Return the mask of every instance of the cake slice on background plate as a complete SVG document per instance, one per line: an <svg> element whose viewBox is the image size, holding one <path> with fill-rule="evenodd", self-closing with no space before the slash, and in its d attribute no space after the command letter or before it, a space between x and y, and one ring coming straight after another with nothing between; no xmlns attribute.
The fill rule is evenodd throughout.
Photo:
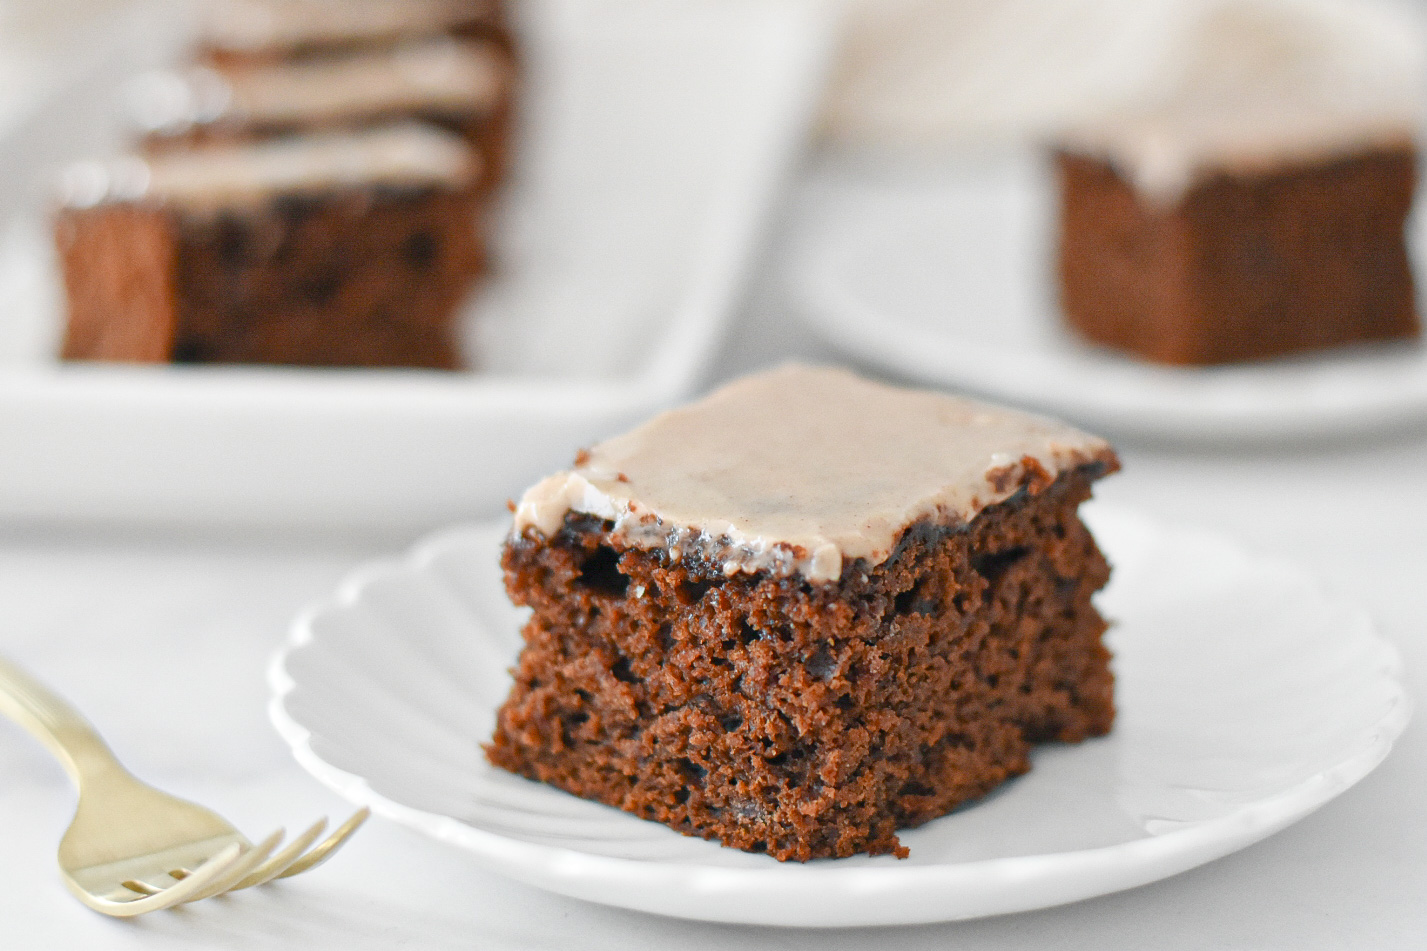
<svg viewBox="0 0 1427 951"><path fill-rule="evenodd" d="M1062 308L1071 327L1092 341L1150 361L1171 364L1212 364L1251 361L1357 343L1416 337L1420 328L1404 227L1413 204L1427 62L1422 34L1336 2L1285 3L1266 0L1221 0L1198 4L1203 11L1176 60L1165 65L1163 82L1145 91L1140 102L1070 126L1060 137L1056 159L1060 178L1061 224L1058 262Z"/></svg>
<svg viewBox="0 0 1427 951"><path fill-rule="evenodd" d="M1037 741L1079 741L1109 731L1114 717L1113 680L1092 595L1106 583L1110 569L1076 513L1095 480L1119 467L1108 443L1055 421L954 397L881 385L840 370L789 366L743 379L578 455L574 468L535 484L519 502L503 557L509 596L533 609L513 685L486 753L495 765L729 846L794 861L865 853L906 855L896 831L941 816L1029 768L1028 751Z"/></svg>

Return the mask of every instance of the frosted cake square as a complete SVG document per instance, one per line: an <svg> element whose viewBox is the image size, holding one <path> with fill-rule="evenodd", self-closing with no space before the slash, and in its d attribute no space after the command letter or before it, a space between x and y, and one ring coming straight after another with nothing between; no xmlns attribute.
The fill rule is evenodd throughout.
<svg viewBox="0 0 1427 951"><path fill-rule="evenodd" d="M519 502L502 560L511 599L532 609L514 679L486 754L500 767L725 845L788 860L884 853L907 854L896 832L943 815L1029 768L1028 752L1035 742L1079 740L1108 732L1114 719L1113 679L1092 595L1108 580L1109 567L1076 512L1095 480L1119 467L1107 442L1051 420L953 397L880 385L839 370L788 366L739 381L578 455L574 467L534 485Z"/></svg>

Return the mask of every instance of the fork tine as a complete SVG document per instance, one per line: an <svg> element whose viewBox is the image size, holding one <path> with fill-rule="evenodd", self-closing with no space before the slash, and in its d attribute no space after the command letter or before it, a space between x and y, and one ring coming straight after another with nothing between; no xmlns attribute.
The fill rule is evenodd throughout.
<svg viewBox="0 0 1427 951"><path fill-rule="evenodd" d="M215 896L229 890L233 884L245 877L271 854L283 837L283 830L279 829L244 853L225 873L187 901L196 901ZM190 880L186 878L179 884L185 884Z"/></svg>
<svg viewBox="0 0 1427 951"><path fill-rule="evenodd" d="M150 885L144 882L135 880L128 880L121 883L122 887L149 896L156 895L163 891L164 889Z"/></svg>
<svg viewBox="0 0 1427 951"><path fill-rule="evenodd" d="M321 819L255 870L236 884L232 885L229 890L233 891L260 885L277 877L294 863L320 835L327 825L327 819Z"/></svg>
<svg viewBox="0 0 1427 951"><path fill-rule="evenodd" d="M362 807L323 841L281 873L277 878L287 878L311 870L329 859L370 816L370 808Z"/></svg>
<svg viewBox="0 0 1427 951"><path fill-rule="evenodd" d="M115 917L132 917L170 907L182 902L193 900L193 896L228 874L243 855L241 844L233 843L212 856L191 874L172 886L146 897L127 901L119 901L98 897L82 890L66 879L72 892L83 902L94 910Z"/></svg>

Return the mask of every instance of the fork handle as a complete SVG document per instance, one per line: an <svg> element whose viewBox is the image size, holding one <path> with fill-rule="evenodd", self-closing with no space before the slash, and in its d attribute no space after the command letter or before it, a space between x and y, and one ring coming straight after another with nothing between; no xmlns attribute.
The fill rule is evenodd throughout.
<svg viewBox="0 0 1427 951"><path fill-rule="evenodd" d="M86 778L117 769L123 771L110 749L91 724L71 705L0 654L0 712L16 722L44 744L61 763L77 786Z"/></svg>

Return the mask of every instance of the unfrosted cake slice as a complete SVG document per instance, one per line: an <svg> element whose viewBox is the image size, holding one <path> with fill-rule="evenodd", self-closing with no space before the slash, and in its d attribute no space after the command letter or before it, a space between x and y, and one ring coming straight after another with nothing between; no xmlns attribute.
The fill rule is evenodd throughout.
<svg viewBox="0 0 1427 951"><path fill-rule="evenodd" d="M441 129L407 124L354 133L319 135L240 145L209 146L157 156L84 163L70 168L55 231L69 304L64 358L140 362L210 362L451 368L460 364L454 320L483 257L476 229L479 162L463 140Z"/></svg>
<svg viewBox="0 0 1427 951"><path fill-rule="evenodd" d="M1079 740L1108 732L1114 719L1113 680L1092 595L1106 583L1110 569L1076 513L1095 480L1119 466L1105 441L1047 419L949 396L882 386L839 370L789 366L732 383L703 400L579 454L575 467L536 484L520 500L502 559L512 600L533 609L521 654L487 754L496 765L698 836L786 861L884 852L905 855L896 831L936 818L1029 768L1028 751L1034 742Z"/></svg>

